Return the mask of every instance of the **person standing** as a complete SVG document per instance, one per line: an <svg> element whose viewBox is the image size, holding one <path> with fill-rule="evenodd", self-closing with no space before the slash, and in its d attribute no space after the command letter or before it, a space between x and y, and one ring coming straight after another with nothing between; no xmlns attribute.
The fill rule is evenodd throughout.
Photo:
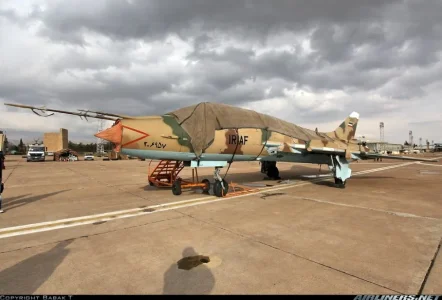
<svg viewBox="0 0 442 300"><path fill-rule="evenodd" d="M4 189L3 178L2 179L3 173L4 168L5 170L4 159L3 151L0 151L0 213L1 213L5 212L2 209L2 193Z"/></svg>

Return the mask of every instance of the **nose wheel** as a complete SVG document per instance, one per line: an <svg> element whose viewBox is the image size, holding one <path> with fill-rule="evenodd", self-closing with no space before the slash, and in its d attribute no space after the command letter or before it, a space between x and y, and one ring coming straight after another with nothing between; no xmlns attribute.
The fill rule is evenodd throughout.
<svg viewBox="0 0 442 300"><path fill-rule="evenodd" d="M220 168L215 168L214 175L215 180L213 188L214 195L218 197L222 197L228 194L229 188L227 181L221 178L220 174L219 176L220 170Z"/></svg>
<svg viewBox="0 0 442 300"><path fill-rule="evenodd" d="M228 184L226 180L222 179L222 181L217 180L214 182L213 191L215 196L220 197L227 195L229 188Z"/></svg>

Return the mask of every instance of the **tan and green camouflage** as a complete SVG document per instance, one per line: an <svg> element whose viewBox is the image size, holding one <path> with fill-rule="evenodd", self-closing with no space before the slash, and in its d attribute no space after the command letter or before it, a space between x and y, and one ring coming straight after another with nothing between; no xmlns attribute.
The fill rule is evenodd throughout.
<svg viewBox="0 0 442 300"><path fill-rule="evenodd" d="M120 144L123 149L130 149L196 153L196 157L201 157L205 154L224 154L256 157L265 157L279 152L296 153L301 149L313 154L319 151L326 151L332 153L342 151L349 159L351 152L357 151L368 151L368 149L358 144L354 138L359 119L357 113L353 113L342 122L333 132L319 132L301 127L273 117L245 109L228 106L223 104L202 103L195 106L184 108L164 115L145 118L139 117L132 119L121 119L114 130L122 130L122 139ZM196 111L200 106L200 112ZM100 137L106 137L102 133ZM117 143L118 139L113 141Z"/></svg>
<svg viewBox="0 0 442 300"><path fill-rule="evenodd" d="M71 112L14 104L4 103L6 105L29 109L42 112L56 112L80 116L111 120L115 121L114 126L95 135L114 143L117 151L129 155L154 159L191 161L198 160L232 161L257 160L298 161L312 163L329 163L331 156L338 156L347 159L364 159L378 157L424 161L434 161L425 159L387 156L369 152L368 148L358 142L355 137L360 115L355 112L351 113L337 128L329 132L320 132L302 127L292 123L267 115L250 110L219 103L202 102L198 104L186 107L159 116L129 116L90 111L80 112Z"/></svg>

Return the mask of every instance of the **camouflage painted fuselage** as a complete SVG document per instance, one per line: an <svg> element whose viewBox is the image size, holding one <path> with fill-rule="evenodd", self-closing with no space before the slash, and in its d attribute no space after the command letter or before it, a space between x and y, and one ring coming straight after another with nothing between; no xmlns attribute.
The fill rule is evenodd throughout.
<svg viewBox="0 0 442 300"><path fill-rule="evenodd" d="M337 153L348 158L352 158L351 152L366 151L363 147L359 145L353 140L357 126L358 118L348 117L335 131L324 133L311 131L316 137L308 140L293 137L259 128L245 128L216 130L214 139L197 160L202 161L222 162L259 160L264 161L275 161L298 162L326 164L330 163L330 153ZM173 116L166 115L141 119L123 119L119 121L122 126L121 153L147 159L192 161L197 158L193 150L190 137L178 123Z"/></svg>
<svg viewBox="0 0 442 300"><path fill-rule="evenodd" d="M90 111L73 112L42 108L19 104L4 103L5 105L47 112L54 112L115 121L114 126L94 135L115 144L116 151L129 155L147 159L170 160L184 161L186 166L197 167L224 167L228 162L241 161L267 161L266 166L278 161L327 164L339 185L352 175L348 161L383 157L393 159L416 161L439 161L429 159L395 156L386 156L370 152L365 145L359 145L354 139L360 115L353 111L334 131L328 132L313 131L279 119L252 111L217 103L202 102L198 104L180 109L161 116L137 117Z"/></svg>

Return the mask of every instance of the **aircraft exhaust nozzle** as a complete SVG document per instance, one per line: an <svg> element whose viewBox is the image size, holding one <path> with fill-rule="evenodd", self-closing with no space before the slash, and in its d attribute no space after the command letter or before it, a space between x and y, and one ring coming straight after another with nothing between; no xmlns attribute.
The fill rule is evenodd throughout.
<svg viewBox="0 0 442 300"><path fill-rule="evenodd" d="M113 143L115 146L115 151L119 152L120 150L122 138L122 124L118 122L111 127L96 134L94 136Z"/></svg>

